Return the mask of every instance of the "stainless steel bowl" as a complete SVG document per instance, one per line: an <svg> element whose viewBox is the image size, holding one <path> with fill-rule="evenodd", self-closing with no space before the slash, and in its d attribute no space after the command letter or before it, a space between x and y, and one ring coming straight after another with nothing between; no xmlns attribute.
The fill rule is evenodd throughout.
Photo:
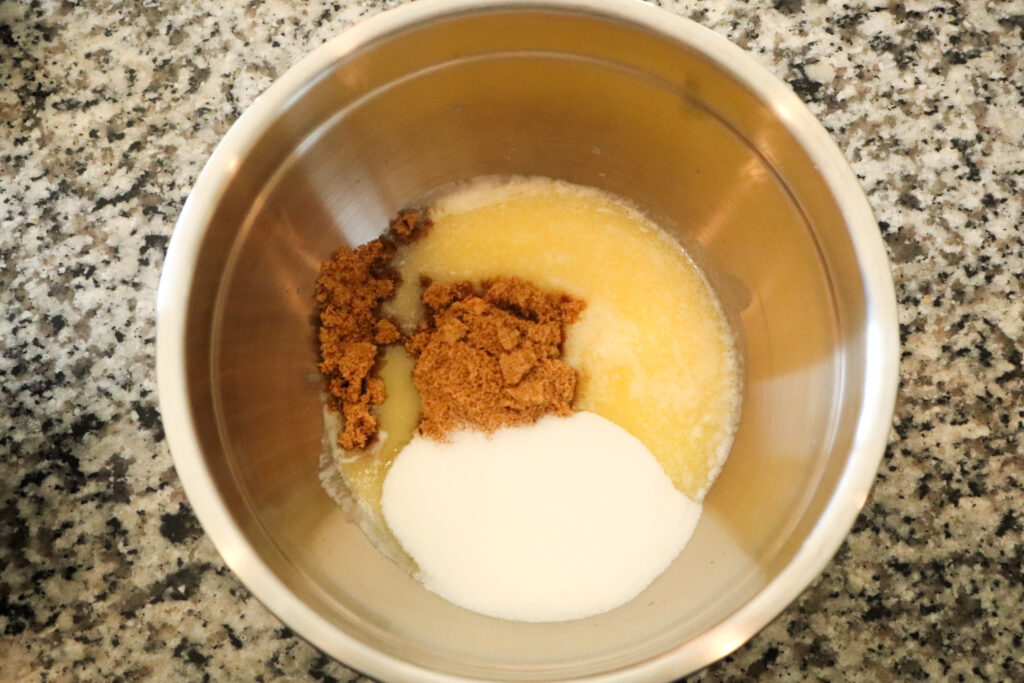
<svg viewBox="0 0 1024 683"><path fill-rule="evenodd" d="M728 41L689 21L639 2L594 0L421 0L360 23L308 56L271 87L233 126L200 176L174 231L159 289L158 376L163 417L177 469L199 518L229 566L278 617L323 651L371 675L393 680L503 679L669 680L731 652L776 616L822 570L845 536L868 493L886 442L896 389L898 341L893 289L878 230L858 183L831 139L792 92ZM360 243L377 236L395 211L447 183L486 174L539 174L602 188L635 201L682 243L706 271L739 335L746 364L742 422L729 460L710 494L695 538L669 570L638 598L612 612L580 621L537 625L496 620L464 611L432 595L378 553L321 490L316 473L322 431L311 293L319 263L342 242Z"/></svg>

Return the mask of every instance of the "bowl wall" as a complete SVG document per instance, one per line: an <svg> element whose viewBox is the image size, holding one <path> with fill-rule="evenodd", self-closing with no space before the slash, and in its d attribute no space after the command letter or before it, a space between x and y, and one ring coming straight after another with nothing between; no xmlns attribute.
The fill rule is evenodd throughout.
<svg viewBox="0 0 1024 683"><path fill-rule="evenodd" d="M199 182L205 207L187 207L171 247L160 300L180 300L180 328L167 332L161 310L161 388L165 417L196 437L194 445L170 443L191 499L226 561L280 617L328 653L379 676L424 680L436 674L516 680L564 678L615 672L626 677L671 678L704 665L738 646L803 589L835 551L868 491L888 428L894 386L895 326L884 254L862 234L875 228L852 176L823 132L800 133L809 115L792 94L718 37L683 20L637 5L425 3L321 49L310 64L289 73L233 131ZM316 473L322 434L313 293L318 266L342 243L358 244L378 236L392 215L449 183L488 174L542 175L598 187L634 201L678 240L706 273L738 335L745 373L741 424L729 461L705 502L704 515L689 547L639 598L609 613L574 622L535 625L501 621L466 612L431 594L380 555L322 491ZM182 374L165 383L167 350L174 344ZM181 384L180 398L163 396L168 382ZM192 234L192 249L179 246L179 231Z"/></svg>

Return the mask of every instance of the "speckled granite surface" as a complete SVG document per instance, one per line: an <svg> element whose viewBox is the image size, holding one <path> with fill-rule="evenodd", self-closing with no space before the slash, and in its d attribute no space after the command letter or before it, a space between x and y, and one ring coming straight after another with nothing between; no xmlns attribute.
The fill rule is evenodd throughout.
<svg viewBox="0 0 1024 683"><path fill-rule="evenodd" d="M263 88L308 50L383 4L368 1L122 2L106 0L0 1L0 599L0 680L353 680L359 676L294 637L227 571L191 513L171 464L157 409L154 372L154 297L167 238L189 188L220 135ZM795 89L832 132L863 182L888 244L898 294L903 342L902 382L893 435L875 489L851 536L820 579L761 635L693 680L1024 680L1024 395L1024 300L1020 275L1024 268L1024 2L740 0L665 3L737 42Z"/></svg>

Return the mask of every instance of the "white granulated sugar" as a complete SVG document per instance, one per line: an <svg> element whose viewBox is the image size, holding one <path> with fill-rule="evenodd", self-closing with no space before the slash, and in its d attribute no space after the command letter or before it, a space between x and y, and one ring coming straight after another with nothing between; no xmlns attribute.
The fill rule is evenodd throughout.
<svg viewBox="0 0 1024 683"><path fill-rule="evenodd" d="M398 455L385 481L382 500L383 515L392 532L419 567L419 578L429 590L460 606L495 617L530 622L562 621L598 614L631 600L666 569L690 538L702 508L677 490L646 447L622 428L594 413L580 412L568 418L545 417L533 426L502 429L492 434L460 432L444 443L417 437Z"/></svg>

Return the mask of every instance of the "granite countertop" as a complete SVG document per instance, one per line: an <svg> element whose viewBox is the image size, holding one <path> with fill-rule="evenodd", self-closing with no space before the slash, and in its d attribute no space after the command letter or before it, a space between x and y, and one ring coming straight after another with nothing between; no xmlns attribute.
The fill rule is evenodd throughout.
<svg viewBox="0 0 1024 683"><path fill-rule="evenodd" d="M172 465L158 412L154 367L154 305L161 264L173 223L199 170L222 134L256 96L301 56L350 24L391 4L362 0L301 0L100 2L0 0L0 562L0 680L355 680L360 675L314 650L266 611L225 567L195 519ZM692 680L1024 680L1024 416L1024 299L1020 274L1024 271L1024 6L1021 2L742 0L685 0L664 5L732 39L793 87L830 130L858 175L878 218L892 262L902 334L901 388L892 435L874 490L852 533L820 579L765 630L729 657L694 676Z"/></svg>

